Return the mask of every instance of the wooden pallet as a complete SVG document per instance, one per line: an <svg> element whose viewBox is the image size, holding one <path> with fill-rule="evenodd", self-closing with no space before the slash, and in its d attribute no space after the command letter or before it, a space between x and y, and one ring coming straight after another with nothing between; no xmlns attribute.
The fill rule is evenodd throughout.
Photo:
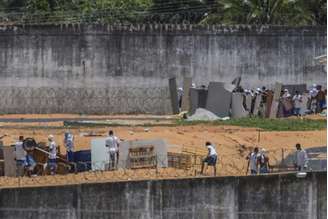
<svg viewBox="0 0 328 219"><path fill-rule="evenodd" d="M131 148L130 147L128 156L129 160L129 165L131 169L150 168L156 168L157 164L156 161L156 157L154 149L154 146L150 145L148 146L146 146L134 148Z"/></svg>

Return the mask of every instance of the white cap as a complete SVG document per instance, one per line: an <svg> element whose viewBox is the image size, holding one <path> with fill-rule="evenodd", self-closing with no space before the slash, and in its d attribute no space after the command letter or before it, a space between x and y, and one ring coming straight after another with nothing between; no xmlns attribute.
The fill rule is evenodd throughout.
<svg viewBox="0 0 328 219"><path fill-rule="evenodd" d="M180 91L184 91L183 90L181 87L177 89Z"/></svg>
<svg viewBox="0 0 328 219"><path fill-rule="evenodd" d="M288 92L288 89L284 89L284 92Z"/></svg>
<svg viewBox="0 0 328 219"><path fill-rule="evenodd" d="M267 152L266 151L263 147L260 152L263 154Z"/></svg>
<svg viewBox="0 0 328 219"><path fill-rule="evenodd" d="M257 91L261 91L261 89L259 88L257 88Z"/></svg>
<svg viewBox="0 0 328 219"><path fill-rule="evenodd" d="M49 140L53 140L54 136L53 135L49 135L48 138Z"/></svg>

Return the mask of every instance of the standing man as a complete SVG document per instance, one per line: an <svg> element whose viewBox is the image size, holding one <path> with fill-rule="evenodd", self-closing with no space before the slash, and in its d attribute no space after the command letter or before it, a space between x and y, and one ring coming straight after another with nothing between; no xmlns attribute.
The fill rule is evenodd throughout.
<svg viewBox="0 0 328 219"><path fill-rule="evenodd" d="M211 143L212 142L206 142L205 146L207 147L208 151L207 157L202 161L201 174L203 174L204 166L206 162L208 166L213 166L214 172L214 176L216 176L216 167L217 157L217 153L214 147Z"/></svg>
<svg viewBox="0 0 328 219"><path fill-rule="evenodd" d="M109 133L109 137L107 137L105 141L106 147L110 148L109 149L109 169L112 170L117 168L118 161L119 157L119 147L120 141L118 137L114 136L114 134L112 130L110 130Z"/></svg>
<svg viewBox="0 0 328 219"><path fill-rule="evenodd" d="M259 172L261 173L259 174L269 173L269 169L270 165L269 162L269 158L266 154L266 150L263 148L262 148L259 154L258 159L258 163L260 167Z"/></svg>
<svg viewBox="0 0 328 219"><path fill-rule="evenodd" d="M297 91L296 90L294 97L293 95L294 109L294 115L299 116L301 115L300 112L301 107L302 103L302 95Z"/></svg>
<svg viewBox="0 0 328 219"><path fill-rule="evenodd" d="M49 155L48 159L48 163L51 175L55 175L56 170L57 166L56 161L57 150L57 146L54 140L54 136L53 135L49 135L48 138Z"/></svg>
<svg viewBox="0 0 328 219"><path fill-rule="evenodd" d="M248 173L248 169L249 167L251 171L251 175L257 175L258 169L258 158L259 154L258 153L259 151L257 147L255 147L253 152L249 154L246 158L247 161L248 159L248 164L247 171Z"/></svg>
<svg viewBox="0 0 328 219"><path fill-rule="evenodd" d="M26 163L26 156L27 154L25 150L24 149L23 144L24 138L23 136L19 136L19 140L15 143L15 151L16 169L16 176L20 176L19 177L24 175L24 170Z"/></svg>
<svg viewBox="0 0 328 219"><path fill-rule="evenodd" d="M67 131L66 131L64 135L64 144L66 149L67 159L68 162L74 162L74 136L71 132Z"/></svg>
<svg viewBox="0 0 328 219"><path fill-rule="evenodd" d="M297 150L294 162L294 167L295 165L296 170L301 171L306 170L308 167L308 158L307 154L305 150L301 148L301 146L298 142L295 146Z"/></svg>

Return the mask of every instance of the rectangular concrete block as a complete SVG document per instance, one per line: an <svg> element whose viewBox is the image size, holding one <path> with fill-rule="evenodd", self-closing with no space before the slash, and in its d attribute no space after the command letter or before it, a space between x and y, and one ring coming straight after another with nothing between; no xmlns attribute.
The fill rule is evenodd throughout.
<svg viewBox="0 0 328 219"><path fill-rule="evenodd" d="M230 115L231 98L232 96L231 90L234 86L229 84L229 85L222 82L210 82L208 89L208 93L206 105L206 109L212 112L218 116L221 117L226 117Z"/></svg>
<svg viewBox="0 0 328 219"><path fill-rule="evenodd" d="M248 94L247 96L246 94L246 103L245 101L246 107L246 111L247 109L250 113L251 112L252 104L252 96Z"/></svg>
<svg viewBox="0 0 328 219"><path fill-rule="evenodd" d="M245 110L245 109L243 105L243 99L244 97L242 93L232 93L231 116L233 118L243 118L248 116L249 114L249 112Z"/></svg>
<svg viewBox="0 0 328 219"><path fill-rule="evenodd" d="M255 97L255 101L253 109L253 115L256 116L258 115L260 107L261 99L262 99L262 95L260 94L259 94Z"/></svg>
<svg viewBox="0 0 328 219"><path fill-rule="evenodd" d="M178 114L179 112L178 97L176 81L176 80L175 76L174 78L170 78L169 81L169 88L171 101L172 113L174 114Z"/></svg>
<svg viewBox="0 0 328 219"><path fill-rule="evenodd" d="M278 82L277 81L275 85L274 92L273 101L271 107L270 114L269 118L276 118L277 116L278 109L280 96L282 88L282 84Z"/></svg>
<svg viewBox="0 0 328 219"><path fill-rule="evenodd" d="M3 147L4 161L4 172L5 176L12 177L16 176L16 164L14 159L15 159L14 151L14 147Z"/></svg>
<svg viewBox="0 0 328 219"><path fill-rule="evenodd" d="M109 153L108 149L105 145L105 139L107 138L97 138L91 140L91 159L92 165L91 167L93 171L98 170L105 170L107 165L109 162Z"/></svg>
<svg viewBox="0 0 328 219"><path fill-rule="evenodd" d="M207 89L191 88L190 91L190 109L189 111L191 115L195 112L197 108L206 108L206 104L207 96L208 93Z"/></svg>
<svg viewBox="0 0 328 219"><path fill-rule="evenodd" d="M182 101L181 110L184 111L189 111L190 101L190 89L192 85L192 78L190 77L185 77L183 81L183 92Z"/></svg>
<svg viewBox="0 0 328 219"><path fill-rule="evenodd" d="M269 91L267 92L266 101L266 105L265 109L266 107L265 117L268 118L269 118L271 109L271 107L273 100L273 92Z"/></svg>
<svg viewBox="0 0 328 219"><path fill-rule="evenodd" d="M129 166L128 159L129 149L132 148L136 148L146 146L153 146L154 148L155 153L157 161L157 167L161 168L164 167L168 167L167 150L168 146L167 145L163 139L149 139L151 140L146 140L126 141L122 142L120 146L120 155L118 165L119 168L128 168Z"/></svg>

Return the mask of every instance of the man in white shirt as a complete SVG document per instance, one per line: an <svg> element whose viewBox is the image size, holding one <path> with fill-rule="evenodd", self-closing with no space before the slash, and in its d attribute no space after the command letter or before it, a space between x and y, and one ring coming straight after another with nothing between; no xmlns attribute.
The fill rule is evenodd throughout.
<svg viewBox="0 0 328 219"><path fill-rule="evenodd" d="M301 146L299 143L295 146L297 150L296 153L294 163L295 168L299 171L302 171L308 168L308 158L307 154L305 150L301 148Z"/></svg>
<svg viewBox="0 0 328 219"><path fill-rule="evenodd" d="M27 154L23 146L24 137L23 136L19 136L19 140L15 143L15 151L16 169L16 176L23 176L24 174L24 170L26 162L26 156Z"/></svg>
<svg viewBox="0 0 328 219"><path fill-rule="evenodd" d="M299 116L300 116L300 110L302 106L302 95L298 93L300 92L296 91L294 97L293 95L294 109L294 115Z"/></svg>
<svg viewBox="0 0 328 219"><path fill-rule="evenodd" d="M248 165L251 171L251 175L257 175L258 171L258 165L259 151L257 147L255 147L253 152L249 154L246 158L248 160L249 164L250 165Z"/></svg>
<svg viewBox="0 0 328 219"><path fill-rule="evenodd" d="M48 145L49 149L48 164L50 169L50 173L51 175L55 175L56 170L57 166L56 162L57 152L57 146L54 140L54 136L53 135L49 135L48 138Z"/></svg>
<svg viewBox="0 0 328 219"><path fill-rule="evenodd" d="M67 160L67 161L72 162L74 162L74 135L68 131L66 131L64 135L64 144L66 148Z"/></svg>
<svg viewBox="0 0 328 219"><path fill-rule="evenodd" d="M208 166L213 166L214 172L214 176L216 176L216 167L217 157L217 153L214 147L211 143L212 142L206 142L206 144L205 144L208 150L208 153L206 158L202 160L201 174L203 174L204 166L206 162Z"/></svg>
<svg viewBox="0 0 328 219"><path fill-rule="evenodd" d="M120 141L118 137L114 136L114 134L112 130L109 131L109 136L107 137L105 141L106 147L108 147L109 151L109 169L115 169L117 166L118 161L119 157L119 147Z"/></svg>

